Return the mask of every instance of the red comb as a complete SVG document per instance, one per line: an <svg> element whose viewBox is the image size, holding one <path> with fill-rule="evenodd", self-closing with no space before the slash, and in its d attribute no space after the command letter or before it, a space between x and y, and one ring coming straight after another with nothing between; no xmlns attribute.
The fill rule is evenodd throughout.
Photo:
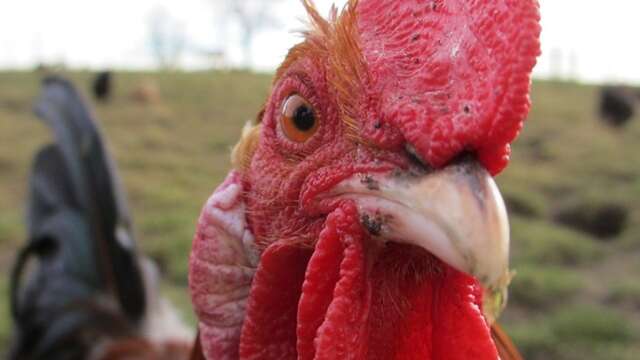
<svg viewBox="0 0 640 360"><path fill-rule="evenodd" d="M382 121L400 130L404 137L430 165L437 167L442 166L463 151L473 151L493 174L500 172L508 163L510 143L516 138L529 111L530 75L540 51L539 5L536 0L362 0L357 4L358 22L362 52L369 69L367 92L379 105L367 110L376 113L366 117L371 122ZM363 124L368 128L374 124Z"/></svg>

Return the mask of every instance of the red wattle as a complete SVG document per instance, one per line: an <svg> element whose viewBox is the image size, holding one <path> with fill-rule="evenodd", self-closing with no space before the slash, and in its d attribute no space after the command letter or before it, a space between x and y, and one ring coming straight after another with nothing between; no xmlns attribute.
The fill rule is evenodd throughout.
<svg viewBox="0 0 640 360"><path fill-rule="evenodd" d="M252 287L240 344L240 358L272 360L281 359L328 360L332 359L439 360L460 360L465 359L498 360L497 351L481 310L482 290L476 280L449 267L424 250L409 246L390 243L379 250L361 227L355 205L346 203L329 215L314 250L278 243L271 246L264 253Z"/></svg>
<svg viewBox="0 0 640 360"><path fill-rule="evenodd" d="M363 248L365 235L359 223L356 207L350 204L345 204L328 217L313 255L309 263L298 309L298 359L340 359L366 359L367 320L370 308L371 290L365 258L366 254Z"/></svg>
<svg viewBox="0 0 640 360"><path fill-rule="evenodd" d="M311 254L311 250L293 246L274 243L263 254L255 276L247 306L245 321L242 330L240 342L240 359L280 360L297 359L296 342L296 324L297 306L300 296L305 270Z"/></svg>
<svg viewBox="0 0 640 360"><path fill-rule="evenodd" d="M468 275L459 272L438 260L423 249L392 243L378 254L370 276L373 291L371 312L369 318L368 359L425 360L460 360L464 359L491 360L498 359L497 351L490 334L490 329L482 314L482 290L477 281Z"/></svg>

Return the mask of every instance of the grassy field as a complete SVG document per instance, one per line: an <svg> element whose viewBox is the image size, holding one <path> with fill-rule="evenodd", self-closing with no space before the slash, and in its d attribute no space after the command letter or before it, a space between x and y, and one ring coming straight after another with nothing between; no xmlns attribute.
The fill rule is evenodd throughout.
<svg viewBox="0 0 640 360"><path fill-rule="evenodd" d="M510 304L502 321L528 359L637 359L640 352L640 144L640 117L624 129L611 129L599 122L596 115L597 88L572 84L544 82L534 85L534 109L522 136L515 145L512 166L497 179L509 206L512 224L513 267L519 272L512 285ZM142 249L160 262L166 274L165 291L182 307L185 318L193 322L186 290L187 258L196 218L204 201L228 171L228 153L245 121L254 116L267 94L271 76L233 73L179 73L117 74L117 97L109 105L96 105L96 110L116 158L133 207L139 243ZM0 73L0 269L5 275L13 260L14 251L24 240L23 205L32 154L50 137L29 109L38 88L38 75L26 73ZM10 334L10 320L7 307L7 277L0 277L0 349L5 348ZM161 102L140 105L128 96L139 83L153 81L161 91ZM88 86L90 74L75 73L71 77L85 90Z"/></svg>

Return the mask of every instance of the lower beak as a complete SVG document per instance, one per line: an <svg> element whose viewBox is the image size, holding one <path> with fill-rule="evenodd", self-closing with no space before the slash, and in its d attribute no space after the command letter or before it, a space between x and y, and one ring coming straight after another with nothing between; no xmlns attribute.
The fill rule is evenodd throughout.
<svg viewBox="0 0 640 360"><path fill-rule="evenodd" d="M484 316L492 324L506 303L506 290L511 278L508 266L509 250L509 227L504 202L493 179L487 171L475 161L467 160L424 175L414 175L395 173L391 175L364 175L346 180L337 186L332 192L342 198L347 198L356 202L364 225L371 233L385 240L414 245L425 249L452 267L473 276L481 282L485 291Z"/></svg>

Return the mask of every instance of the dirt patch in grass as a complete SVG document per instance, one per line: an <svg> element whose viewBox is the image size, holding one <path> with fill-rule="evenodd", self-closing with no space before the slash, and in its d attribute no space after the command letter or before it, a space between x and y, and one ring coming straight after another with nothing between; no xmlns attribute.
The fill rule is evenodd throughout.
<svg viewBox="0 0 640 360"><path fill-rule="evenodd" d="M629 210L623 205L609 202L595 203L578 201L564 206L555 211L553 218L555 222L586 233L603 240L612 239L620 235L624 231L629 219Z"/></svg>
<svg viewBox="0 0 640 360"><path fill-rule="evenodd" d="M636 279L628 279L616 283L610 287L609 292L606 298L607 303L626 307L633 311L640 311L640 282Z"/></svg>

